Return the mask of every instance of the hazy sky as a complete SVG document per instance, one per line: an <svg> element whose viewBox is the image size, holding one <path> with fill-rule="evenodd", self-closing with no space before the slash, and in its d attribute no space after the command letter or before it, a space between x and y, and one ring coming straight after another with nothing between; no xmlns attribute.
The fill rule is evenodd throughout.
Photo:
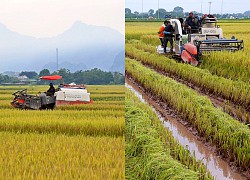
<svg viewBox="0 0 250 180"><path fill-rule="evenodd" d="M71 27L74 22L79 20L87 24L105 26L115 29L124 34L124 0L0 0L0 22L6 25L10 29L21 34L28 35L36 37L49 37L54 36L63 32L67 29Z"/></svg>
<svg viewBox="0 0 250 180"><path fill-rule="evenodd" d="M248 10L250 10L250 1L248 0L159 0L159 7L162 8L166 9L167 11L171 11L175 8L173 7L179 6L183 7L185 12L194 11L196 11L201 12L201 8L203 13L208 13L209 11L209 3L207 2L211 1L211 13L221 13L221 6L223 1L222 12L223 13L236 13L240 12L242 13ZM125 0L125 7L130 8L132 12L136 11L141 12L143 8L143 12L148 12L149 9L153 9L156 11L158 8L158 0Z"/></svg>

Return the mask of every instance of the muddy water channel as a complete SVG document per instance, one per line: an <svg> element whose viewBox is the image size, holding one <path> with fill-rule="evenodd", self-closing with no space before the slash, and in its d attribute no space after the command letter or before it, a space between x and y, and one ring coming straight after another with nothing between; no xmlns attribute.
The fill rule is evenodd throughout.
<svg viewBox="0 0 250 180"><path fill-rule="evenodd" d="M242 180L248 179L236 172L234 172L227 162L223 160L219 157L213 152L212 147L207 146L197 139L197 137L191 132L182 124L178 121L172 116L164 115L164 109L162 108L155 102L130 81L126 77L126 87L133 91L139 99L143 102L145 102L154 107L153 109L157 114L160 120L163 122L164 126L168 128L172 133L174 137L181 145L185 147L193 154L194 154L197 160L201 160L204 163L211 174L216 180L225 180L229 179ZM161 115L163 113L164 117Z"/></svg>

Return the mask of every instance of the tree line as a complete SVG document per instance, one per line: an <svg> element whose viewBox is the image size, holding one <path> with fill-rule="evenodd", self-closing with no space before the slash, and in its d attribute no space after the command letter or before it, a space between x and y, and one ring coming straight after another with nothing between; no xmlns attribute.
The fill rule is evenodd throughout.
<svg viewBox="0 0 250 180"><path fill-rule="evenodd" d="M160 9L155 11L156 10L151 9L146 12L140 12L136 11L132 12L130 8L125 8L125 18L130 19L139 18L160 18L158 19L167 18L172 18L187 17L189 14L189 12L184 12L184 10L182 7L178 6L174 8L173 11L166 11L166 10L162 8L158 8ZM250 11L246 11L243 13L231 13L217 14L213 14L215 17L220 18L224 18L224 19L233 17L234 18L250 18ZM195 11L192 12L200 16L204 15L202 13Z"/></svg>
<svg viewBox="0 0 250 180"><path fill-rule="evenodd" d="M77 84L101 85L108 84L123 84L125 83L125 79L124 75L118 72L106 72L101 70L97 68L95 68L91 70L81 71L77 71L73 73L72 73L67 69L63 68L59 70L52 73L47 69L44 69L39 72L39 74L34 71L24 71L19 74L19 76L25 76L29 79L25 81L27 82L33 79L33 84L48 84L48 81L38 79L42 76L55 75L61 75L63 78L63 82L67 84L73 82ZM4 75L0 74L0 83L16 83L23 82L17 77L13 77L6 75ZM57 81L59 82L55 82L55 84L61 83L61 81Z"/></svg>

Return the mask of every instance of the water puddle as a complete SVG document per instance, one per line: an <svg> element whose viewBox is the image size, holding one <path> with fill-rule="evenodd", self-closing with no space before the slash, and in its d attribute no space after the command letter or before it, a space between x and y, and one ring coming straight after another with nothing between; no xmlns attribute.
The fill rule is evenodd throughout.
<svg viewBox="0 0 250 180"><path fill-rule="evenodd" d="M227 162L221 159L213 152L200 141L197 140L197 139L184 125L177 121L173 118L165 118L153 108L154 110L157 114L160 120L163 122L164 126L168 128L172 133L174 137L180 144L188 149L193 155L193 152L197 160L201 160L204 163L211 174L216 180L239 180L243 179L241 180L247 179L243 177L238 173L234 172L230 167ZM125 86L129 89L133 91L139 99L143 102L145 102L152 106L156 106L158 108L156 103L153 101L136 86L127 79L126 80Z"/></svg>

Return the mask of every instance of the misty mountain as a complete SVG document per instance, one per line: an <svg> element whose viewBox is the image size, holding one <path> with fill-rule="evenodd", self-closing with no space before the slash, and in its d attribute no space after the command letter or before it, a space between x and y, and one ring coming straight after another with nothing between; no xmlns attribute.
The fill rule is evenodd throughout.
<svg viewBox="0 0 250 180"><path fill-rule="evenodd" d="M63 62L59 64L58 65L58 69L62 68L66 68L67 69L71 71L69 72L73 72L81 70L87 70L87 66L83 63L75 64L67 62ZM51 72L54 72L57 68L57 63L55 62L51 62L49 63L44 66L43 65L43 69L47 69Z"/></svg>
<svg viewBox="0 0 250 180"><path fill-rule="evenodd" d="M122 51L117 55L116 56L112 65L110 69L108 69L112 72L122 72L120 73L125 74L125 54L124 50Z"/></svg>
<svg viewBox="0 0 250 180"><path fill-rule="evenodd" d="M67 30L63 33L51 38L36 38L29 36L25 36L11 31L2 24L0 24L0 62L1 60L0 72L7 71L39 71L46 67L52 72L56 70L57 64L56 48L58 48L58 52L59 68L65 68L74 71L83 69L82 70L97 68L107 71L110 69L114 62L117 55L124 50L124 36L117 31L107 27L88 25L78 21L73 24L72 27ZM124 63L124 58L120 62ZM116 65L120 66L120 64L116 64Z"/></svg>

